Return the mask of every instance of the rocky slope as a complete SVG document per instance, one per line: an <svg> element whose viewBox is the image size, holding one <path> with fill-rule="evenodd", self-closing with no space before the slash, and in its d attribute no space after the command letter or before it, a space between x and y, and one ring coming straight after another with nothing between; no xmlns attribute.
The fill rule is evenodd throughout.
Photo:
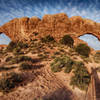
<svg viewBox="0 0 100 100"><path fill-rule="evenodd" d="M70 18L65 14L63 13L59 13L61 14L50 15L46 15L41 19L40 19L36 17L29 18L27 17L20 18L16 18L7 23L0 27L0 33L4 33L14 41L28 41L35 38L42 37L42 36L50 34L51 35L57 40L59 40L59 38L60 38L65 34L69 34L73 36L74 38L87 33L90 33L94 35L100 39L100 24L92 21L93 20L85 19L81 18L83 17L78 16L74 16ZM38 35L35 35L35 33L38 33Z"/></svg>
<svg viewBox="0 0 100 100"><path fill-rule="evenodd" d="M100 52L98 52L99 56L97 55L96 57L96 51L92 50L89 57L84 57L76 52L74 46L78 43L86 43L81 40L76 37L78 37L86 33L95 35L99 40L100 38L100 24L92 21L88 19L84 19L79 16L76 16L69 18L66 14L62 13L60 14L50 15L46 15L41 19L34 17L30 18L26 17L22 18L16 18L7 23L0 27L0 34L4 33L14 41L26 41L35 40L28 43L22 44L24 43L20 42L18 44L13 42L9 44L7 48L1 49L0 54L0 73L1 79L5 74L13 72L20 74L23 79L24 80L20 83L16 84L16 86L11 89L11 90L7 87L9 91L8 93L3 93L2 90L2 86L1 84L0 91L0 100L53 100L83 100L87 99L88 100L92 100L89 98L94 98L92 97L96 95L91 95L93 90L94 85L90 84L89 85L87 90L85 91L80 90L77 86L73 87L70 83L71 79L74 74L73 72L74 68L70 73L65 73L63 68L59 73L59 71L55 73L51 70L51 65L54 60L55 62L55 58L60 57L70 58L69 63L71 60L75 62L79 61L83 63L90 75L91 73L91 68L95 68L93 69L99 68L100 62ZM73 48L71 48L58 42L54 41L49 42L45 43L41 40L37 39L43 37L45 38L49 34L54 37L55 40L59 40L62 36L66 34L70 34L73 38L75 42ZM23 63L25 63L32 66L30 70L26 68L25 70L21 70L20 68ZM6 88L6 83L5 81L5 85L3 84ZM98 71L98 77L100 73ZM98 94L100 94L99 90L98 92L97 90Z"/></svg>

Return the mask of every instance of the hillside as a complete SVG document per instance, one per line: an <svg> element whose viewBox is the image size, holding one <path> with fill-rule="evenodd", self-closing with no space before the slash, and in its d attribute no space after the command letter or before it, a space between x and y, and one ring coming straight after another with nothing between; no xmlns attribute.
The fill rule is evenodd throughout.
<svg viewBox="0 0 100 100"><path fill-rule="evenodd" d="M83 41L78 38L81 35L86 33L90 33L98 37L99 39L99 24L92 21L88 19L84 19L78 16L70 18L66 17L68 16L64 14L58 14L54 15L45 15L41 20L36 17L34 18L25 18L15 19L7 23L0 27L0 33L4 33L12 39L8 46L0 49L0 100L90 100L94 99L95 100L99 100L100 98L100 80L99 82L100 76L100 51L96 51L91 48ZM28 42L26 41L24 40L28 40ZM97 86L95 85L98 84Z"/></svg>

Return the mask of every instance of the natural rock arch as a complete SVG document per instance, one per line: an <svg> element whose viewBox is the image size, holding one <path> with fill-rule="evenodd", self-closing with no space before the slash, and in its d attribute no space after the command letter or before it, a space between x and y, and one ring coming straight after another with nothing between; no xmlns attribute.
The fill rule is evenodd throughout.
<svg viewBox="0 0 100 100"><path fill-rule="evenodd" d="M27 17L20 18L16 18L7 23L0 27L0 33L4 33L10 38L11 38L12 41L30 41L31 39L40 38L46 35L50 35L49 34L53 36L56 40L59 40L63 35L68 34L72 35L74 37L78 38L78 37L87 33L90 33L94 35L100 40L100 23L93 22L92 20L86 19L81 18L83 17L77 16L76 16L69 18L68 17L66 14L62 13L58 14L52 15L46 15L41 19L40 19L36 17L29 18ZM36 32L40 34L36 35L32 34Z"/></svg>

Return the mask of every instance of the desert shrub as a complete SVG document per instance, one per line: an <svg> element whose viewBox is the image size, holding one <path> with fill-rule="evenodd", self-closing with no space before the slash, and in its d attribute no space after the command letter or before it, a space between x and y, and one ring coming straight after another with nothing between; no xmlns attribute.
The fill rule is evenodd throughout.
<svg viewBox="0 0 100 100"><path fill-rule="evenodd" d="M0 71L5 71L10 69L4 66L0 66Z"/></svg>
<svg viewBox="0 0 100 100"><path fill-rule="evenodd" d="M69 57L65 56L63 57L59 57L55 58L53 62L50 64L51 68L51 69L53 72L57 72L61 71L63 67L65 67L69 59Z"/></svg>
<svg viewBox="0 0 100 100"><path fill-rule="evenodd" d="M74 62L73 60L69 59L66 64L64 72L66 73L70 73L71 72L73 68Z"/></svg>
<svg viewBox="0 0 100 100"><path fill-rule="evenodd" d="M4 92L8 92L12 89L19 83L23 81L22 76L21 75L14 72L10 72L12 73L6 73L0 80L0 91Z"/></svg>
<svg viewBox="0 0 100 100"><path fill-rule="evenodd" d="M35 39L31 41L33 41L34 42L39 40L37 39Z"/></svg>
<svg viewBox="0 0 100 100"><path fill-rule="evenodd" d="M28 46L28 44L27 43L19 42L18 43L11 41L8 46L7 49L7 51L11 51L10 52L14 50L16 48L17 51L22 49L23 48L27 48Z"/></svg>
<svg viewBox="0 0 100 100"><path fill-rule="evenodd" d="M97 67L97 72L100 72L100 66Z"/></svg>
<svg viewBox="0 0 100 100"><path fill-rule="evenodd" d="M59 51L64 53L66 51L64 49L60 48Z"/></svg>
<svg viewBox="0 0 100 100"><path fill-rule="evenodd" d="M60 43L68 46L71 47L73 46L74 42L73 38L69 35L64 35L62 39L61 38Z"/></svg>
<svg viewBox="0 0 100 100"><path fill-rule="evenodd" d="M11 41L7 47L7 51L11 51L16 47L16 43L12 41Z"/></svg>
<svg viewBox="0 0 100 100"><path fill-rule="evenodd" d="M1 48L0 50L0 54L3 54L3 50Z"/></svg>
<svg viewBox="0 0 100 100"><path fill-rule="evenodd" d="M19 47L13 49L13 54L15 55L19 55L24 54L24 52L20 50L22 49Z"/></svg>
<svg viewBox="0 0 100 100"><path fill-rule="evenodd" d="M19 42L17 43L17 47L22 48L27 48L28 46L28 44L27 43Z"/></svg>
<svg viewBox="0 0 100 100"><path fill-rule="evenodd" d="M12 60L14 58L12 56L8 56L5 61L8 62Z"/></svg>
<svg viewBox="0 0 100 100"><path fill-rule="evenodd" d="M17 56L11 60L12 64L19 63L25 61L29 61L33 62L33 59L31 57L25 56Z"/></svg>
<svg viewBox="0 0 100 100"><path fill-rule="evenodd" d="M89 63L89 62L92 63L92 59L89 57L81 56L81 58L82 58L84 62Z"/></svg>
<svg viewBox="0 0 100 100"><path fill-rule="evenodd" d="M38 57L43 60L44 58L45 60L49 57L48 56L47 54L38 54Z"/></svg>
<svg viewBox="0 0 100 100"><path fill-rule="evenodd" d="M41 38L41 41L45 43L48 42L54 42L55 41L53 37L49 35L45 36L47 37Z"/></svg>
<svg viewBox="0 0 100 100"><path fill-rule="evenodd" d="M19 69L22 70L28 70L32 69L32 65L28 63L24 62L20 64Z"/></svg>
<svg viewBox="0 0 100 100"><path fill-rule="evenodd" d="M33 32L33 33L36 37L39 33L37 32Z"/></svg>
<svg viewBox="0 0 100 100"><path fill-rule="evenodd" d="M81 62L76 62L75 66L74 67L74 72L73 70L74 75L71 79L70 85L71 84L74 88L74 86L77 87L82 90L87 90L88 86L90 82L90 75L87 70L83 63Z"/></svg>
<svg viewBox="0 0 100 100"><path fill-rule="evenodd" d="M54 55L58 55L62 54L58 51L54 52Z"/></svg>
<svg viewBox="0 0 100 100"><path fill-rule="evenodd" d="M80 43L78 46L77 45L75 51L77 52L81 55L87 57L89 56L91 50L90 50L89 46L88 46L85 44Z"/></svg>
<svg viewBox="0 0 100 100"><path fill-rule="evenodd" d="M94 60L97 64L98 63L100 62L100 52L96 52L96 54L94 56Z"/></svg>

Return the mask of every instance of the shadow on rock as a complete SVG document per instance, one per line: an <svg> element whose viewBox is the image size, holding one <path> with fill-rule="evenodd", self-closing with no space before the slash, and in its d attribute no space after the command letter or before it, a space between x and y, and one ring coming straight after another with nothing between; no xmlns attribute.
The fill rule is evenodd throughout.
<svg viewBox="0 0 100 100"><path fill-rule="evenodd" d="M69 89L68 91L65 87L58 89L52 93L48 94L43 97L43 100L72 100L72 93Z"/></svg>

